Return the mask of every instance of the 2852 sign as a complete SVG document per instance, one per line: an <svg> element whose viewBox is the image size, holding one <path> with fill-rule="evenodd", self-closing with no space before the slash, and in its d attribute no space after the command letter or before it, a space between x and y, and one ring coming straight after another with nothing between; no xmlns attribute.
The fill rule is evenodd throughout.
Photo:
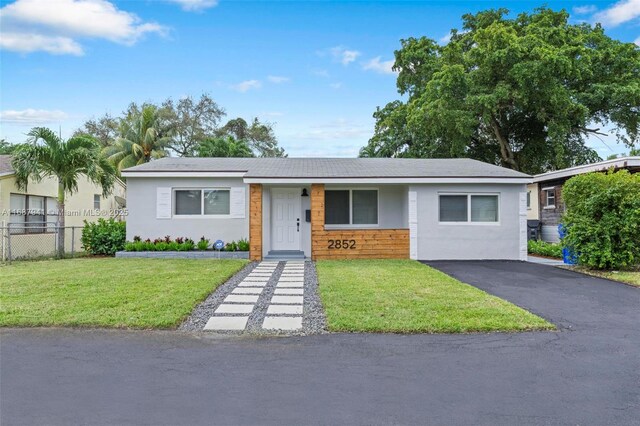
<svg viewBox="0 0 640 426"><path fill-rule="evenodd" d="M343 240L339 240L329 239L328 242L328 249L345 249L343 250L351 249L355 249L356 247L356 241L354 240L349 240L345 239Z"/></svg>

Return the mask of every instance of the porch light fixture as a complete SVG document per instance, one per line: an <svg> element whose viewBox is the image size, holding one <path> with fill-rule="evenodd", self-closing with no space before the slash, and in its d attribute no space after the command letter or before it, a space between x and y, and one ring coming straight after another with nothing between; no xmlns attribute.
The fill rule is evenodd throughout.
<svg viewBox="0 0 640 426"><path fill-rule="evenodd" d="M304 188L303 187L301 196L303 197L307 197L309 196L306 188Z"/></svg>

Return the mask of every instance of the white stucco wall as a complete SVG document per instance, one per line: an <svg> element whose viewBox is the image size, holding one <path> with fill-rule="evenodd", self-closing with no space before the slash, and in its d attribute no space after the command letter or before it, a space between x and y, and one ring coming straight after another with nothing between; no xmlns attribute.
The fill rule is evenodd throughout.
<svg viewBox="0 0 640 426"><path fill-rule="evenodd" d="M131 240L137 235L144 239L148 238L153 239L168 235L172 237L186 237L191 238L196 242L203 236L213 241L220 239L226 242L243 238L249 239L249 186L243 183L240 178L129 178L127 182L127 208L129 212L127 219L127 239ZM157 189L158 187L188 189L227 188L245 187L245 218L218 218L210 216L174 217L172 208L172 217L168 219L156 219Z"/></svg>
<svg viewBox="0 0 640 426"><path fill-rule="evenodd" d="M520 256L520 243L519 194L526 191L526 186L518 184L440 184L438 185L413 185L408 189L417 193L417 259L424 260L453 259L507 259L518 260ZM439 193L499 193L499 222L495 224L467 223L439 223Z"/></svg>

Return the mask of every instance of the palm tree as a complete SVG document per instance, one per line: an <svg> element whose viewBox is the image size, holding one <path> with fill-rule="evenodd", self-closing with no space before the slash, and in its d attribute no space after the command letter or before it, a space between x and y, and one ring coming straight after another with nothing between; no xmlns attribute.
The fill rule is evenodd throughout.
<svg viewBox="0 0 640 426"><path fill-rule="evenodd" d="M16 183L19 189L26 191L29 179L39 182L45 178L56 178L58 183L58 195L57 199L59 211L57 216L58 240L58 252L60 256L64 253L65 197L78 191L78 179L83 175L96 185L101 186L104 196L108 195L112 190L115 180L115 170L112 165L101 156L99 143L93 138L86 136L77 136L64 141L51 130L47 128L35 127L28 134L29 138L28 142L19 146L13 155L12 163L16 178Z"/></svg>
<svg viewBox="0 0 640 426"><path fill-rule="evenodd" d="M150 105L144 105L141 111L132 112L127 118L122 121L120 131L120 135L116 140L114 145L104 148L103 155L116 167L119 172L126 168L141 164L148 162L152 159L163 157L167 155L166 147L172 139L161 132L160 119L157 107Z"/></svg>

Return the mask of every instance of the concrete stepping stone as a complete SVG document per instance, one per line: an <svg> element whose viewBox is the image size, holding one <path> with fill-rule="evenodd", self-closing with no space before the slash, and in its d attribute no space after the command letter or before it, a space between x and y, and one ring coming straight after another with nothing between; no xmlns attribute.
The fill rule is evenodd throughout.
<svg viewBox="0 0 640 426"><path fill-rule="evenodd" d="M267 277L262 277L249 276L245 277L243 281L268 281Z"/></svg>
<svg viewBox="0 0 640 426"><path fill-rule="evenodd" d="M303 281L300 281L296 282L278 282L276 286L276 288L302 288L304 287L304 283ZM239 284L242 285L242 284L243 283Z"/></svg>
<svg viewBox="0 0 640 426"><path fill-rule="evenodd" d="M304 293L304 289L302 288L277 288L274 290L274 294L279 295L303 295Z"/></svg>
<svg viewBox="0 0 640 426"><path fill-rule="evenodd" d="M285 277L280 277L278 281L281 282L294 282L301 281L300 277L291 277L283 276Z"/></svg>
<svg viewBox="0 0 640 426"><path fill-rule="evenodd" d="M233 294L256 294L258 295L262 293L264 289L263 288L249 287L244 288L238 287L231 292Z"/></svg>
<svg viewBox="0 0 640 426"><path fill-rule="evenodd" d="M256 282L258 281L244 281L240 283L239 282L238 287L262 287L266 286L267 281Z"/></svg>
<svg viewBox="0 0 640 426"><path fill-rule="evenodd" d="M281 277L304 277L304 273L299 273L283 272L281 275Z"/></svg>
<svg viewBox="0 0 640 426"><path fill-rule="evenodd" d="M303 315L303 305L270 305L267 310L267 315L273 314L294 315Z"/></svg>
<svg viewBox="0 0 640 426"><path fill-rule="evenodd" d="M237 316L231 317L219 316L217 317L211 317L208 321L204 327L204 330L217 330L221 331L232 330L245 330L249 316Z"/></svg>
<svg viewBox="0 0 640 426"><path fill-rule="evenodd" d="M220 314L248 314L252 312L254 308L254 304L221 304L213 313Z"/></svg>
<svg viewBox="0 0 640 426"><path fill-rule="evenodd" d="M269 273L267 274L261 273L251 273L247 276L253 278L269 278L274 274Z"/></svg>
<svg viewBox="0 0 640 426"><path fill-rule="evenodd" d="M273 304L298 304L302 305L303 303L303 296L292 296L274 295L271 300L272 305Z"/></svg>
<svg viewBox="0 0 640 426"><path fill-rule="evenodd" d="M231 302L238 303L250 303L252 304L257 303L259 296L257 295L246 295L230 294L224 299L223 303Z"/></svg>
<svg viewBox="0 0 640 426"><path fill-rule="evenodd" d="M285 330L289 331L294 330L298 330L302 328L302 317L272 317L266 316L263 322L263 329L272 330Z"/></svg>

